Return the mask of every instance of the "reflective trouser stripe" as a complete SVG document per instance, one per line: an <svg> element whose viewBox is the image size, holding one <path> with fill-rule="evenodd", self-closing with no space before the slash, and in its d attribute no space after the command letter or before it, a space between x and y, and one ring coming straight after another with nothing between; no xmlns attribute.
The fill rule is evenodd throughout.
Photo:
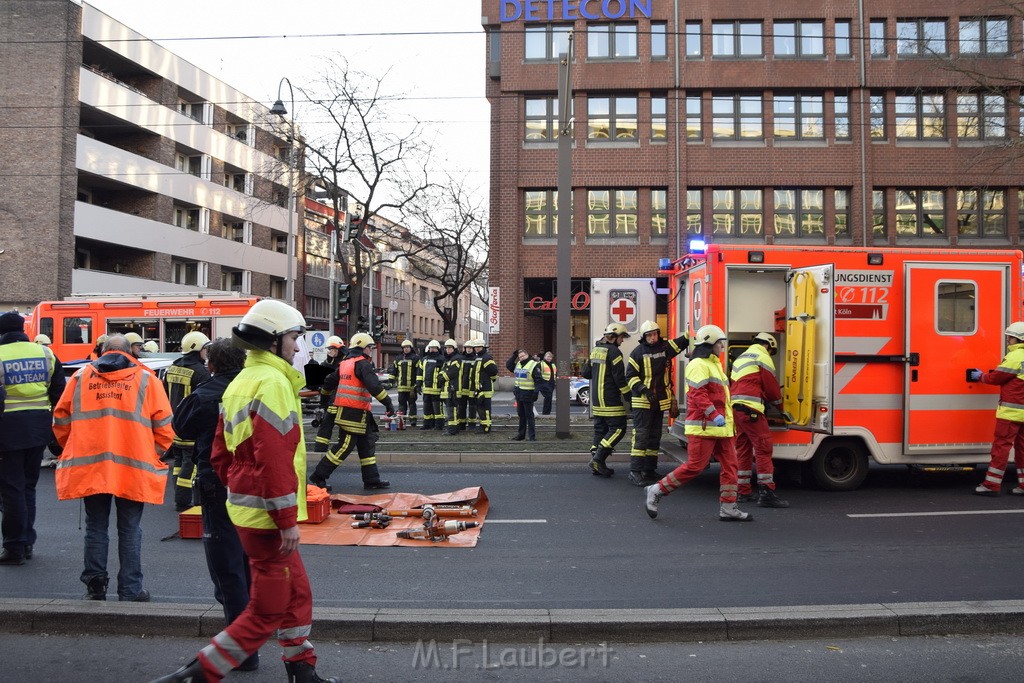
<svg viewBox="0 0 1024 683"><path fill-rule="evenodd" d="M342 431L343 438L340 439L337 445L333 450L329 449L327 452L326 457L330 462L336 466L340 466L343 461L351 451L353 447L353 439L352 435L346 432Z"/></svg>

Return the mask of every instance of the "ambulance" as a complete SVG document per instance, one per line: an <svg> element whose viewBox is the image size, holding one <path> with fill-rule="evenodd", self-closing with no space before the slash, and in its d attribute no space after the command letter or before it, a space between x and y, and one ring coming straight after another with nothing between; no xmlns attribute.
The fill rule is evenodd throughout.
<svg viewBox="0 0 1024 683"><path fill-rule="evenodd" d="M728 333L727 365L745 350L756 333L772 332L780 344L775 364L792 424L773 426L774 458L803 462L816 484L828 490L853 490L863 484L870 462L926 467L967 466L988 462L999 388L969 381L969 368L994 369L1004 354L1004 329L1022 315L1022 252L1006 250L906 248L902 249L714 244L663 266L660 274L669 278L669 333L672 337L713 323ZM682 420L671 425L671 433L685 443ZM683 377L684 356L679 356L676 376ZM677 382L677 398L682 405L686 397Z"/></svg>
<svg viewBox="0 0 1024 683"><path fill-rule="evenodd" d="M657 316L657 297L659 293L656 278L592 278L590 285L590 328L595 339L601 336L608 323L621 323L630 334L620 348L624 356L628 357L639 341L638 328L646 320L654 320Z"/></svg>

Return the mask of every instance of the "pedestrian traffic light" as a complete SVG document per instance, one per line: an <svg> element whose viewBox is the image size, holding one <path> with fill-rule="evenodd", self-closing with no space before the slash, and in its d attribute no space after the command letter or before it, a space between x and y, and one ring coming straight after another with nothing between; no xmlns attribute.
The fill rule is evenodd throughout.
<svg viewBox="0 0 1024 683"><path fill-rule="evenodd" d="M344 238L345 241L351 241L359 238L363 227L362 217L357 215L350 215L347 223L346 224Z"/></svg>
<svg viewBox="0 0 1024 683"><path fill-rule="evenodd" d="M350 314L350 285L347 283L336 283L336 303L335 318L341 318Z"/></svg>

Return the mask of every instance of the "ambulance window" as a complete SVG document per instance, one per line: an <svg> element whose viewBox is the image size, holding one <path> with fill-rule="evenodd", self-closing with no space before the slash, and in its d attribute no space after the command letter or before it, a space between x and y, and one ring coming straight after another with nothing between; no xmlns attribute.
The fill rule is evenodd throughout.
<svg viewBox="0 0 1024 683"><path fill-rule="evenodd" d="M937 288L937 329L938 333L955 334L973 334L977 328L977 321L975 304L976 296L976 284L971 282L945 282L939 281Z"/></svg>
<svg viewBox="0 0 1024 683"><path fill-rule="evenodd" d="M63 343L67 344L94 343L92 332L92 318L65 318L63 322Z"/></svg>

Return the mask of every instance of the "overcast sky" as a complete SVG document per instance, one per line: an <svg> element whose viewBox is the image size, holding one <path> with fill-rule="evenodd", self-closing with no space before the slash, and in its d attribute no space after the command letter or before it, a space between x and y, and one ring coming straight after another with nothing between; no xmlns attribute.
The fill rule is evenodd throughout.
<svg viewBox="0 0 1024 683"><path fill-rule="evenodd" d="M84 0L100 10L255 99L272 105L282 76L287 77L296 88L314 84L324 55L342 54L354 68L376 76L386 74L384 93L409 96L395 105L437 133L437 147L448 160L437 166L458 176L462 172L486 199L489 157L489 107L484 97L485 67L485 43L480 21L480 0L230 0ZM297 102L297 123L304 128L302 105ZM281 97L290 109L287 85ZM230 39L239 36L267 36L249 39ZM402 32L414 35L379 35Z"/></svg>

